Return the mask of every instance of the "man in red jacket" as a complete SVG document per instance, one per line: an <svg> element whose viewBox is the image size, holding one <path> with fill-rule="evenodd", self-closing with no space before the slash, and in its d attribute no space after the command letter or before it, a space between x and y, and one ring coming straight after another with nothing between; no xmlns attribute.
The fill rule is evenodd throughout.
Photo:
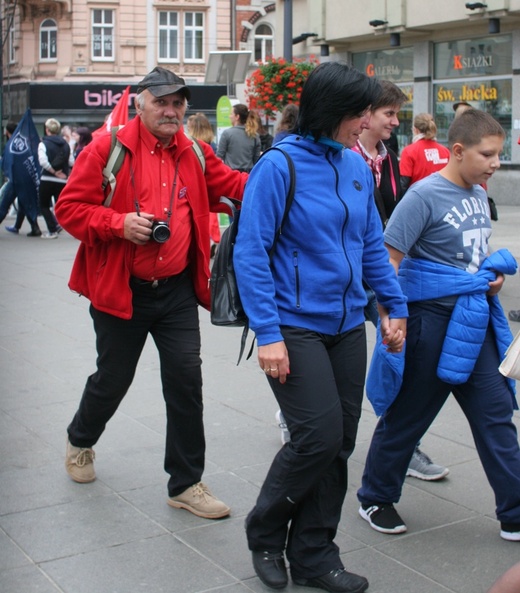
<svg viewBox="0 0 520 593"><path fill-rule="evenodd" d="M230 515L229 507L212 495L201 479L204 468L205 444L202 410L202 388L198 304L209 309L209 211L227 211L218 201L222 195L240 199L248 176L232 170L217 159L209 145L201 143L204 159L198 157L183 130L183 120L191 93L184 80L168 70L157 66L139 83L135 100L137 116L116 134L124 148L125 156L111 201L107 201L108 189L103 190L103 173L111 148L111 134L101 136L83 150L56 207L56 213L61 225L81 242L72 271L69 285L71 289L89 298L97 345L97 371L88 378L78 410L68 428L66 470L74 481L84 483L95 480L93 448L131 385L147 336L151 333L159 353L162 383L167 415L165 469L170 476L168 484L168 505L186 509L201 517L215 519Z"/></svg>

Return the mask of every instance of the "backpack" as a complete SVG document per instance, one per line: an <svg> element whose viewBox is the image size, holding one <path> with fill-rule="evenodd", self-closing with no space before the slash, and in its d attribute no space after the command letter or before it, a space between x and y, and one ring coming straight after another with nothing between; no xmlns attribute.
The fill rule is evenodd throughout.
<svg viewBox="0 0 520 593"><path fill-rule="evenodd" d="M111 147L107 162L102 172L103 176L102 187L103 191L110 185L110 190L104 202L104 206L109 207L111 203L113 195L115 191L117 181L116 176L122 165L126 152L125 148L117 138L116 134L124 125L111 127ZM192 138L193 142L192 148L196 154L200 162L203 174L205 174L206 165L203 151L200 145L196 140Z"/></svg>
<svg viewBox="0 0 520 593"><path fill-rule="evenodd" d="M240 201L234 201L226 197L221 197L220 202L225 204L231 209L233 216L230 224L227 229L223 232L217 248L211 272L210 283L211 302L210 315L211 323L216 326L239 327L244 327L241 340L241 346L237 365L240 363L244 350L249 327L249 321L242 305L237 284L233 259L234 248L238 231L240 212L235 205ZM295 169L291 157L283 150L277 147L273 147L264 152L262 156L271 150L278 150L286 157L290 176L290 184L287 196L285 209L281 223L275 234L269 254L270 262L272 260L278 240L292 204L295 191ZM249 359L252 353L254 345L254 341L246 358Z"/></svg>

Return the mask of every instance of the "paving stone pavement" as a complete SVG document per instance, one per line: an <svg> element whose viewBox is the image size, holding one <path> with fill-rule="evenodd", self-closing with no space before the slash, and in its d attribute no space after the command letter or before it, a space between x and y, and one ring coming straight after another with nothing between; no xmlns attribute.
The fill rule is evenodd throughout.
<svg viewBox="0 0 520 593"><path fill-rule="evenodd" d="M0 593L238 593L267 591L254 574L244 534L244 518L254 502L270 462L281 444L274 416L278 407L254 358L236 367L241 329L213 328L206 311L201 311L207 443L207 465L204 479L215 493L233 508L231 517L220 521L205 520L166 505L166 475L162 468L165 422L156 351L152 343L146 345L133 386L96 447L98 480L91 484L79 485L70 480L64 470L65 429L77 407L86 377L94 371L95 348L87 300L70 292L66 284L78 242L64 232L54 241L26 237L27 228L18 236L7 233L1 225L0 240ZM446 480L431 484L408 477L398 509L410 528L403 536L378 535L357 514L356 492L375 421L369 402L365 401L357 448L350 463L350 485L337 538L346 567L370 579L369 593L484 593L500 574L520 559L520 544L502 541L494 514L494 499L476 454L468 426L454 401L450 399L424 438L421 448L452 471ZM520 206L499 206L500 220L494 224L493 248L508 247L520 262ZM508 280L502 292L503 309L520 308L519 275ZM286 592L301 593L310 589L288 584ZM374 340L374 329L367 326L370 349ZM520 329L520 323L511 323L513 331Z"/></svg>

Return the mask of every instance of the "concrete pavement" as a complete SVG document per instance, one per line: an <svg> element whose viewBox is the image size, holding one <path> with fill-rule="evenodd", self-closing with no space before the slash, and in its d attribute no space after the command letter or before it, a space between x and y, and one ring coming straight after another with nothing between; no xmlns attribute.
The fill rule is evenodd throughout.
<svg viewBox="0 0 520 593"><path fill-rule="evenodd" d="M0 240L0 593L238 593L267 591L254 574L242 526L280 442L274 415L278 407L254 358L236 367L241 329L213 328L205 311L201 312L207 443L207 466L204 479L213 492L232 507L232 517L219 521L204 520L166 505L166 475L162 469L165 423L156 352L152 342L146 345L132 388L96 447L96 482L80 486L69 479L64 469L65 429L77 407L86 377L95 369L94 337L86 300L68 291L67 281L78 242L64 232L56 241L31 238L6 233L2 224ZM365 456L376 421L369 402L365 401L357 448L350 463L350 484L337 539L346 567L370 580L369 593L484 593L495 579L520 558L520 544L502 541L494 514L494 500L475 451L466 420L451 398L424 438L422 447L435 461L450 466L450 476L440 483L427 483L408 477L398 509L410 531L400 536L379 535L357 516L357 496ZM508 247L520 262L520 206L499 206L500 220L494 224L493 248ZM508 280L502 292L503 309L520 308L519 275ZM285 591L298 593L311 590L290 584ZM371 348L375 331L367 325ZM514 333L520 324L512 323Z"/></svg>

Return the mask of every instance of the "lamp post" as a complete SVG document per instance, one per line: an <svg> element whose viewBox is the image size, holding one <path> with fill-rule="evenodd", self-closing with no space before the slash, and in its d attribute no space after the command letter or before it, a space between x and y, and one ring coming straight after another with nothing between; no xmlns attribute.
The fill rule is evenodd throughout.
<svg viewBox="0 0 520 593"><path fill-rule="evenodd" d="M292 46L293 41L292 32L293 17L292 4L292 0L284 0L284 41L283 45L284 49L284 57L287 62L292 62L293 57Z"/></svg>

